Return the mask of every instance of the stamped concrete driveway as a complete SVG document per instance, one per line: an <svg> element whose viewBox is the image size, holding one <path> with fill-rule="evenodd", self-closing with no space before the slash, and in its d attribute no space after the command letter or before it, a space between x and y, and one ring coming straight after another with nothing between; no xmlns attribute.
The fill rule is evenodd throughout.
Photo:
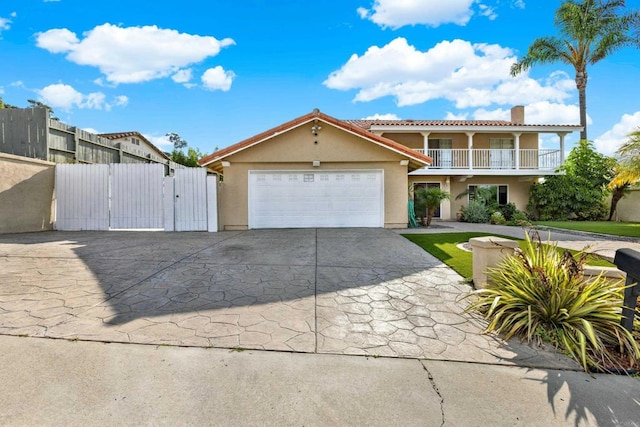
<svg viewBox="0 0 640 427"><path fill-rule="evenodd" d="M439 359L549 367L573 367L565 358L512 342L504 344L494 336L481 334L482 322L463 312L467 301L460 299L471 290L455 272L395 232L382 229L297 229L210 233L113 232L56 232L0 236L0 334L88 340L228 348L238 348Z"/></svg>

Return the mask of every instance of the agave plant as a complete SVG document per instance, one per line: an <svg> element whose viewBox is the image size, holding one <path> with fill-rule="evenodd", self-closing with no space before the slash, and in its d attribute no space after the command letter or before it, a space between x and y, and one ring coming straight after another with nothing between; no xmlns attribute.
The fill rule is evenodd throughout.
<svg viewBox="0 0 640 427"><path fill-rule="evenodd" d="M640 350L632 334L620 325L624 286L623 281L612 283L602 276L586 279L582 273L587 254L583 252L574 256L568 251L561 253L553 243L542 244L539 236L532 238L528 234L525 248L505 258L499 266L488 271L491 284L486 288L473 293L478 296L470 305L469 310L476 309L488 319L487 332L494 331L504 335L505 339L517 336L530 343L544 337L552 342L588 370L626 369L640 359ZM629 365L623 366L612 350L628 357Z"/></svg>

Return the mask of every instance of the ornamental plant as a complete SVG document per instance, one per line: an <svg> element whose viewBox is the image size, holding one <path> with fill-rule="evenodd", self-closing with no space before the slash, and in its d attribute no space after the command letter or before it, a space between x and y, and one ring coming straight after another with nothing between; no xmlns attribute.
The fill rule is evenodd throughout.
<svg viewBox="0 0 640 427"><path fill-rule="evenodd" d="M601 275L594 278L584 278L583 269L587 253L582 252L574 256L569 252L560 253L550 241L543 245L538 234L533 240L527 233L526 246L505 258L499 266L488 270L489 287L473 292L476 297L467 310L478 310L489 322L485 331L503 334L505 339L516 336L528 342L550 341L562 351L581 364L584 370L608 371L612 369L625 369L640 361L640 350L632 334L620 325L624 286L622 281L613 283Z"/></svg>

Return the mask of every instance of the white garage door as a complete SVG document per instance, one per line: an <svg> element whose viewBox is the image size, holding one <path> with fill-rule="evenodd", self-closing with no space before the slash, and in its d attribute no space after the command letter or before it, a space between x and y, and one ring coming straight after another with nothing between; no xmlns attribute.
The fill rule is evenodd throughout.
<svg viewBox="0 0 640 427"><path fill-rule="evenodd" d="M317 227L384 227L384 183L382 170L351 170L347 171L249 171L249 228L294 228Z"/></svg>

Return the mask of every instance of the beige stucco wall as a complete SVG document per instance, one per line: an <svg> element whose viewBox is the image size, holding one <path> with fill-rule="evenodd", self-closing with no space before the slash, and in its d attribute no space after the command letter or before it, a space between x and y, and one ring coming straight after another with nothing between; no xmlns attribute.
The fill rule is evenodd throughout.
<svg viewBox="0 0 640 427"><path fill-rule="evenodd" d="M53 229L53 200L55 168L55 164L48 162L0 153L0 233L18 233L51 230Z"/></svg>
<svg viewBox="0 0 640 427"><path fill-rule="evenodd" d="M529 190L533 182L531 181L521 181L521 177L491 176L475 176L461 183L460 177L451 177L452 219L455 219L457 212L459 212L462 206L467 204L468 200L465 196L456 201L455 199L459 194L467 190L469 185L508 185L508 201L515 204L518 210L525 211L529 198Z"/></svg>
<svg viewBox="0 0 640 427"><path fill-rule="evenodd" d="M424 137L419 133L393 133L384 133L383 136L396 141L414 149L424 149ZM466 134L462 133L430 133L428 139L452 139L452 149L468 149L468 138ZM473 137L473 144L474 149L490 149L490 139L497 138L514 138L511 133L487 133L489 134L476 133ZM538 133L523 133L520 137L520 149L538 149Z"/></svg>
<svg viewBox="0 0 640 427"><path fill-rule="evenodd" d="M614 215L613 220L627 222L640 222L640 189L633 189L624 198L619 201ZM607 197L606 206L610 207L611 197Z"/></svg>
<svg viewBox="0 0 640 427"><path fill-rule="evenodd" d="M407 166L401 166L399 161L406 157L322 122L322 129L316 137L311 132L312 123L294 129L226 158L232 165L223 169L224 179L221 187L220 220L223 229L229 230L248 229L248 174L250 170L310 170L383 169L384 175L385 228L404 228L407 224L408 174ZM321 161L320 167L311 167L314 160Z"/></svg>
<svg viewBox="0 0 640 427"><path fill-rule="evenodd" d="M460 210L462 206L467 204L467 197L456 200L456 198L459 194L467 190L468 185L507 185L509 201L515 204L519 210L525 210L528 202L529 194L529 189L533 181L521 181L519 177L491 176L479 176L467 179L463 183L460 176L409 176L409 185L416 183L427 183L438 182L444 191L448 191L451 195L451 200L442 202L441 209L441 220L456 220L456 215Z"/></svg>

